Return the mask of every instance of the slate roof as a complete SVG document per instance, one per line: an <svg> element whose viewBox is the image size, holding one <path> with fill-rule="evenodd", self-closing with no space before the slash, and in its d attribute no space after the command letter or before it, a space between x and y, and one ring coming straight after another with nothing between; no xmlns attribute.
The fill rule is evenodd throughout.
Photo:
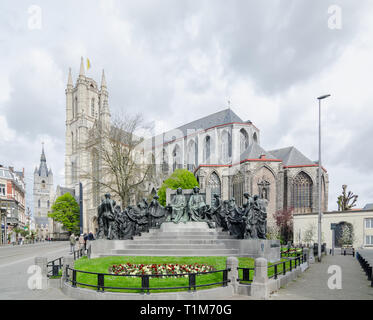
<svg viewBox="0 0 373 320"><path fill-rule="evenodd" d="M187 136L187 129L207 129L219 125L235 122L239 122L243 123L244 121L235 113L230 109L226 109L209 115L186 124L176 128L180 130Z"/></svg>
<svg viewBox="0 0 373 320"><path fill-rule="evenodd" d="M279 159L277 158L269 152L266 151L258 144L254 142L250 145L249 145L247 149L241 154L240 159L241 161L247 159L259 159L261 155L265 155L265 158L268 159Z"/></svg>
<svg viewBox="0 0 373 320"><path fill-rule="evenodd" d="M312 161L301 153L299 150L292 146L285 148L268 151L268 152L277 158L282 160L284 165L287 166L309 165L315 165L316 163Z"/></svg>
<svg viewBox="0 0 373 320"><path fill-rule="evenodd" d="M373 203L368 203L370 204L366 204L363 209L364 210L373 210Z"/></svg>

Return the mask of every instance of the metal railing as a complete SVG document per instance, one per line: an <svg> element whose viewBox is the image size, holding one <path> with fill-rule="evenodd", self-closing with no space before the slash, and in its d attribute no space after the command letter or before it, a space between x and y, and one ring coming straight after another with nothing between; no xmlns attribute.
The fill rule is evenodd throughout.
<svg viewBox="0 0 373 320"><path fill-rule="evenodd" d="M291 257L284 261L279 262L268 266L268 278L270 279L272 278L277 279L279 275L285 275L287 271L291 271L299 266L307 260L305 254L300 254L295 257ZM238 277L237 281L242 282L252 282L255 272L255 267L251 268L237 267L238 271L242 270L242 278ZM271 270L273 267L273 274L271 274Z"/></svg>
<svg viewBox="0 0 373 320"><path fill-rule="evenodd" d="M64 259L61 257L60 257L56 259L48 262L47 265L47 273L48 277L54 276L52 277L59 276L59 273L63 266L62 260Z"/></svg>
<svg viewBox="0 0 373 320"><path fill-rule="evenodd" d="M303 263L306 261L305 256L306 255L302 254L295 257L287 259L289 260L279 262L268 266L268 273L270 273L270 269L273 268L273 274L268 276L268 278L272 278L277 279L279 274L280 275L285 275L287 271L291 271L290 272L298 267ZM283 268L279 268L280 265Z"/></svg>
<svg viewBox="0 0 373 320"><path fill-rule="evenodd" d="M366 274L368 278L368 281L371 281L371 287L373 287L373 277L372 270L373 266L369 263L369 261L364 258L359 252L356 252L356 257L360 264Z"/></svg>
<svg viewBox="0 0 373 320"><path fill-rule="evenodd" d="M287 248L287 250L282 250L281 248L281 257L295 257L293 256L303 255L303 247L298 247L300 248L294 247L296 248L292 247L294 248Z"/></svg>
<svg viewBox="0 0 373 320"><path fill-rule="evenodd" d="M65 281L71 283L72 287L85 286L95 288L99 292L103 292L107 289L112 290L140 290L144 294L150 294L150 290L162 290L185 289L196 291L197 288L217 285L221 285L224 287L226 287L230 281L228 278L228 273L231 269L227 269L214 271L198 273L177 274L153 275L134 275L126 274L122 275L102 273L98 273L79 270L73 269L66 265L66 277ZM150 287L150 278L173 277L184 277L188 275L189 281L188 286L166 287ZM114 277L141 277L141 287L123 287L105 286L105 276ZM204 275L222 272L222 281L204 284L196 285L196 275ZM77 282L77 274L79 273L97 275L97 284Z"/></svg>
<svg viewBox="0 0 373 320"><path fill-rule="evenodd" d="M236 280L240 282L242 281L247 282L252 282L255 272L255 267L251 268L238 267L237 270L238 268L239 274L241 269L242 271L242 277L241 279L240 277Z"/></svg>
<svg viewBox="0 0 373 320"><path fill-rule="evenodd" d="M74 250L73 252L74 260L76 260L82 257L87 255L88 251L89 249L90 251L90 247L88 250L81 248L82 249Z"/></svg>
<svg viewBox="0 0 373 320"><path fill-rule="evenodd" d="M351 256L355 257L355 249L353 248L341 248L341 255L345 255L343 256L349 255L353 255Z"/></svg>

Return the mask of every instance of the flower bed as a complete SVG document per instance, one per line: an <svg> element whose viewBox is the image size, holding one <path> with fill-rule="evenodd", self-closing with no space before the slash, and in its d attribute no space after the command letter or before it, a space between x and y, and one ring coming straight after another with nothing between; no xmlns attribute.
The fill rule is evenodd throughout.
<svg viewBox="0 0 373 320"><path fill-rule="evenodd" d="M132 275L158 275L162 278L162 275L175 275L176 278L178 275L187 277L187 274L194 273L204 273L216 270L213 266L195 263L193 264L155 264L132 264L128 262L125 264L113 265L109 268L109 272L113 274L119 275L123 274Z"/></svg>

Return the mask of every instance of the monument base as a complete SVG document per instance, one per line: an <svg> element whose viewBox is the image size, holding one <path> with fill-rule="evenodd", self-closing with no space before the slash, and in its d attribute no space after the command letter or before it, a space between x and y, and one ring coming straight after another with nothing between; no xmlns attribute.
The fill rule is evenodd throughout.
<svg viewBox="0 0 373 320"><path fill-rule="evenodd" d="M133 240L107 240L103 239L92 241L91 252L91 258L106 256L175 256L223 256L248 257L255 258L262 257L271 262L276 262L280 260L280 240L246 239L236 239L227 232L220 229L222 228L210 228L206 222L189 222L176 224L172 222L166 222L161 225L159 229L151 229L148 233L144 233L140 236L135 236Z"/></svg>
<svg viewBox="0 0 373 320"><path fill-rule="evenodd" d="M179 223L169 222L165 222L163 223L162 223L159 229L160 232L201 232L205 231L209 232L213 231L215 232L217 230L212 229L211 230L206 222L187 222L183 223L183 222Z"/></svg>

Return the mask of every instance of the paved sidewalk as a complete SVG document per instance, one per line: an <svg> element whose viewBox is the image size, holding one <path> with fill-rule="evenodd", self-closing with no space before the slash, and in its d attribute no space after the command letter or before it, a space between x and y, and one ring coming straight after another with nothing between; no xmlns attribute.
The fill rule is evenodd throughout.
<svg viewBox="0 0 373 320"><path fill-rule="evenodd" d="M323 257L322 262L311 264L309 269L299 276L296 280L289 283L286 287L271 295L270 300L373 300L373 289L370 285L370 283L355 257L336 255L334 256L328 255ZM332 265L336 265L341 267L342 273L342 289L337 289L331 290L328 286L328 280L335 272L328 274L328 268Z"/></svg>

